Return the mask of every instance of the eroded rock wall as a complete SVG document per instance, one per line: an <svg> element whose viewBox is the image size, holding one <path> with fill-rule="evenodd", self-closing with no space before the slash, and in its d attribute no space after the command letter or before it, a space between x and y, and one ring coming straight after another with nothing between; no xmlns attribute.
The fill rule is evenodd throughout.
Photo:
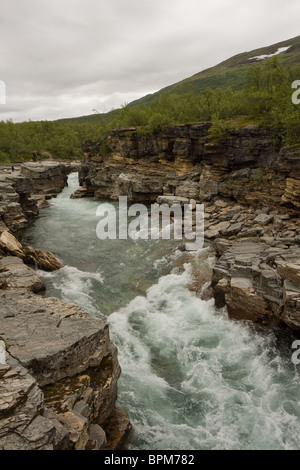
<svg viewBox="0 0 300 470"><path fill-rule="evenodd" d="M80 308L75 305L52 298L42 297L46 287L37 272L28 265L36 265L45 270L62 269L60 262L50 253L45 253L32 247L24 246L17 239L32 217L38 215L40 206L47 199L58 194L66 184L66 178L72 167L54 163L43 164L27 164L15 172L5 171L0 172L0 353L0 450L87 450L116 449L123 446L131 429L131 425L127 413L116 406L117 394L117 382L121 372L116 348L110 340L107 324L92 318Z"/></svg>
<svg viewBox="0 0 300 470"><path fill-rule="evenodd" d="M94 196L99 199L104 198L116 199L121 195L126 195L134 202L154 202L158 195L173 195L192 198L202 201L209 201L215 197L227 198L261 208L266 203L275 206L282 203L291 203L295 208L300 208L300 148L284 148L276 138L273 131L251 126L231 132L227 137L216 140L209 137L210 123L200 123L169 127L157 134L145 134L138 132L134 128L113 130L106 141L111 153L105 156L100 154L100 143L87 141L83 148L85 152L85 160L80 169L80 180L82 187L74 197Z"/></svg>
<svg viewBox="0 0 300 470"><path fill-rule="evenodd" d="M8 168L0 170L0 233L6 229L17 236L21 236L22 232L28 225L28 221L39 214L39 208L46 204L46 200L57 196L67 184L67 177L74 167L70 164L63 164L51 161L52 162L34 163L27 163L15 168L13 172Z"/></svg>
<svg viewBox="0 0 300 470"><path fill-rule="evenodd" d="M83 148L86 156L85 161L80 170L80 179L83 189L77 193L77 196L94 196L98 198L105 198L116 199L121 195L127 195L130 200L136 202L155 202L158 196L164 194L173 194L178 196L199 197L199 178L205 143L208 131L211 126L208 122L191 125L170 127L160 134L141 134L132 129L115 130L110 133L107 140L107 144L111 151L109 156L98 155L99 147L98 143L87 142Z"/></svg>
<svg viewBox="0 0 300 470"><path fill-rule="evenodd" d="M52 298L44 298L35 294L44 290L42 280L19 259L6 257L1 260L0 273L11 271L12 267L18 266L18 283L11 283L0 291L0 338L7 346L7 361L0 368L0 449L30 450L49 449L102 450L108 445L105 429L116 416L117 382L121 371L118 361L116 348L110 341L107 324L92 318L80 308L75 305ZM123 437L131 430L127 414L123 411ZM120 434L119 429L114 428L115 434ZM20 282L23 277L27 278L24 282Z"/></svg>
<svg viewBox="0 0 300 470"><path fill-rule="evenodd" d="M131 201L151 203L172 196L192 199L205 204L205 240L215 247L217 256L212 282L213 291L218 307L226 306L232 318L248 320L271 326L286 325L296 330L300 330L300 287L299 283L300 269L300 223L299 219L300 201L300 147L286 148L276 137L273 131L254 126L233 131L218 140L209 137L210 123L201 123L170 127L157 134L142 134L133 129L113 130L106 141L112 153L106 156L99 155L100 144L89 142L84 145L85 161L80 170L81 188L74 197L92 196L115 199L120 195L127 195Z"/></svg>

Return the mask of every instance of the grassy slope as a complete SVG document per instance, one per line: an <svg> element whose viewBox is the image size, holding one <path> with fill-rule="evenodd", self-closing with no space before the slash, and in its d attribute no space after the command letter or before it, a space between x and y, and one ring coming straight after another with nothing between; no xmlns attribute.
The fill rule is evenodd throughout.
<svg viewBox="0 0 300 470"><path fill-rule="evenodd" d="M200 72L184 80L169 86L153 94L136 101L130 104L143 103L148 103L164 91L175 92L193 91L199 93L203 91L208 87L213 89L218 88L225 88L230 87L234 90L241 89L245 83L246 73L250 66L256 65L261 65L264 61L248 60L256 56L273 54L281 47L293 46L289 50L278 55L279 60L285 65L292 68L300 67L300 36L270 46L239 54L228 59L213 67Z"/></svg>
<svg viewBox="0 0 300 470"><path fill-rule="evenodd" d="M165 91L173 93L178 92L192 91L198 93L202 92L207 88L225 88L230 87L234 90L241 89L245 83L246 73L250 66L256 65L261 65L264 61L248 60L256 56L273 54L281 47L291 46L289 50L278 55L279 60L285 65L292 68L300 68L300 36L269 46L257 49L252 51L239 54L228 59L213 67L200 72L184 80L169 86L155 93L146 96L129 104L129 106L133 106L137 104L144 104L146 105ZM81 122L97 122L100 118L106 121L118 116L119 110L115 110L105 114L95 115L96 114L62 120L59 122L70 122L74 121Z"/></svg>

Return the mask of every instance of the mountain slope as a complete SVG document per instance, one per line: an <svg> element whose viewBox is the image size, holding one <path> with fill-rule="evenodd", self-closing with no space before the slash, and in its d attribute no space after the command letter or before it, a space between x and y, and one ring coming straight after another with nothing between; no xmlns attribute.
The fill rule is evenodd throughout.
<svg viewBox="0 0 300 470"><path fill-rule="evenodd" d="M191 91L198 93L202 92L207 88L225 88L230 87L234 90L240 89L244 86L246 78L246 74L250 66L256 65L261 65L268 57L264 59L257 59L257 57L275 55L280 48L289 48L277 55L281 63L291 68L300 67L300 36L272 45L247 52L241 53L230 58L213 67L209 68L179 82L164 88L157 92L130 103L132 105L138 103L148 103L164 91L171 92L169 93Z"/></svg>
<svg viewBox="0 0 300 470"><path fill-rule="evenodd" d="M276 54L282 64L293 69L299 68L299 78L300 76L300 36L295 37L272 45L236 55L211 68L204 70L190 77L162 89L152 94L147 95L130 103L128 106L131 107L137 104L149 104L163 92L176 93L182 93L188 91L199 93L208 88L214 89L231 87L234 90L242 89L245 84L247 72L251 66L260 65L269 57ZM104 114L98 114L88 115L76 118L72 118L59 121L68 123L72 122L76 122L94 123L102 121L106 122L113 118L117 118L120 110L117 109ZM277 55L278 50L282 48L288 48ZM263 58L260 56L268 56Z"/></svg>

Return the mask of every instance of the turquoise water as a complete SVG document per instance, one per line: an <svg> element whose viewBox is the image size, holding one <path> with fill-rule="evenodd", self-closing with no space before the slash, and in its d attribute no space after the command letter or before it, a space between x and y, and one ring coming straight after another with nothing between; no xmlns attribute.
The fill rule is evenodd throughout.
<svg viewBox="0 0 300 470"><path fill-rule="evenodd" d="M27 230L26 239L37 247L55 253L66 267L55 273L41 273L47 285L49 294L78 303L92 315L108 321L112 340L118 346L122 375L119 382L119 404L128 411L135 429L130 447L134 449L190 449L300 449L300 411L299 394L300 386L299 369L291 363L292 339L275 331L259 331L246 324L228 320L225 310L216 310L213 301L202 301L189 288L194 276L193 263L177 248L178 242L155 241L110 240L100 241L96 236L96 212L99 202L91 199L71 200L70 196L78 186L77 174L69 177L69 187L56 199L51 201L52 207L43 211L40 218ZM214 262L209 249L195 254L204 271Z"/></svg>

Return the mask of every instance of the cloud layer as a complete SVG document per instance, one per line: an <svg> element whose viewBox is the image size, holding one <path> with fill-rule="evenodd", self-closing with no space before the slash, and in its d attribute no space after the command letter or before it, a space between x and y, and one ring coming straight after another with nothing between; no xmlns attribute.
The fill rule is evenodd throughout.
<svg viewBox="0 0 300 470"><path fill-rule="evenodd" d="M104 112L176 82L215 64L235 54L291 38L299 34L298 20L300 11L299 0L293 0L283 3L277 0L253 0L247 3L236 0L211 0L207 2L196 0L84 0L25 0L0 0L0 79L5 81L7 88L7 105L0 105L0 119L12 119L16 121L44 119L53 119L91 114L95 109L99 112Z"/></svg>

